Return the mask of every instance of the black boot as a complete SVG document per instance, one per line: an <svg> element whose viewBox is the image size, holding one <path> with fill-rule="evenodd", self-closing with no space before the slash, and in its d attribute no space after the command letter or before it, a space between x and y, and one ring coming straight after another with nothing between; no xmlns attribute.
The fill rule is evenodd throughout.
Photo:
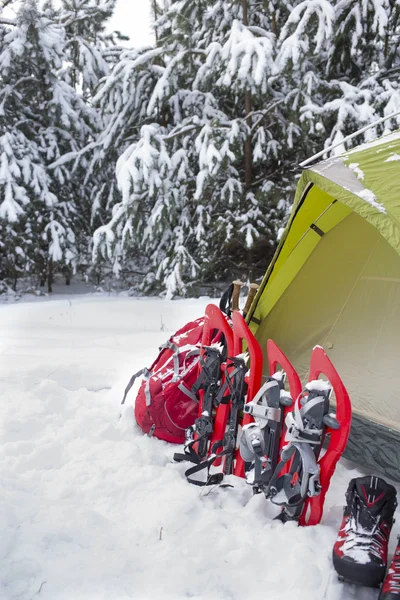
<svg viewBox="0 0 400 600"><path fill-rule="evenodd" d="M396 489L382 479L374 476L368 476L351 480L346 495L347 504L344 510L344 515L338 537L333 549L333 564L339 576L348 581L356 584L373 587L378 587L385 577L387 562L388 543L393 521L393 516L397 505L396 498Z"/></svg>

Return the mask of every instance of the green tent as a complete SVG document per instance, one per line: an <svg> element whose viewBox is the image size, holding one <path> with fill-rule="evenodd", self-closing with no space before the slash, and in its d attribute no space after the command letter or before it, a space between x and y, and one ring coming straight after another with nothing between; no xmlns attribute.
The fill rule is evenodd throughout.
<svg viewBox="0 0 400 600"><path fill-rule="evenodd" d="M304 381L307 375L312 347L320 344L326 351L345 383L352 401L354 418L346 456L371 469L384 473L400 481L400 161L400 132L395 132L336 157L325 160L305 170L300 178L290 219L248 315L247 320L265 352L267 338L273 338L287 355Z"/></svg>

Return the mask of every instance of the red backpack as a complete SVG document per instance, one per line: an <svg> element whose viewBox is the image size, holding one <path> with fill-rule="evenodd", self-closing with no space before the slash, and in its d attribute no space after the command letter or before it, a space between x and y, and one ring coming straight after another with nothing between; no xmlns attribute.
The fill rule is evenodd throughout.
<svg viewBox="0 0 400 600"><path fill-rule="evenodd" d="M135 380L143 374L145 378L140 387L135 402L135 418L143 432L168 442L180 444L185 441L185 430L193 424L198 415L199 398L191 389L199 374L198 366L204 322L204 316L187 324L170 337L167 343L160 347L160 352L149 369L144 369L133 375L125 391L123 403ZM214 341L218 341L219 334Z"/></svg>
<svg viewBox="0 0 400 600"><path fill-rule="evenodd" d="M127 394L138 377L144 376L135 401L135 418L140 428L147 434L168 442L180 444L185 442L185 430L190 427L198 416L199 404L199 396L191 390L199 374L199 359L205 318L202 317L186 324L173 335L169 339L167 343L160 347L160 351L157 357L149 369L145 368L133 375L126 388L122 404L124 404ZM221 299L220 308L229 315L230 311L233 286L230 286L224 293ZM216 331L212 344L221 341L221 333Z"/></svg>
<svg viewBox="0 0 400 600"><path fill-rule="evenodd" d="M180 444L185 442L185 430L190 427L198 416L199 404L198 394L193 392L192 388L199 375L199 360L205 317L201 317L185 325L169 338L168 342L159 348L160 352L149 369L145 368L133 375L125 390L123 404L129 391L138 377L144 376L144 380L141 384L135 402L135 416L137 423L144 433L172 443ZM220 308L225 314L230 315L233 289L233 284L221 295ZM216 331L212 343L222 341L221 333Z"/></svg>

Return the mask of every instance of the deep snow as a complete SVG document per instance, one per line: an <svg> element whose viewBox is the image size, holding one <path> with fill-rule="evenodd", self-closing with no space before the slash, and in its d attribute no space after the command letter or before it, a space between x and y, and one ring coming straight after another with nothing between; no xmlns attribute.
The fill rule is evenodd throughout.
<svg viewBox="0 0 400 600"><path fill-rule="evenodd" d="M200 489L187 483L183 475L186 466L171 461L176 448L142 434L134 421L131 392L121 414L120 405L123 390L132 373L153 361L159 345L188 320L201 315L208 300L165 301L88 295L42 302L0 305L0 371L1 393L0 428L0 600L101 600L144 599L179 600L185 598L216 600L304 600L375 599L378 591L340 585L332 568L331 551L341 519L344 493L350 478L360 473L349 462L341 461L327 497L322 525L304 529L271 521L276 510L260 496L254 497L241 479L230 478L235 488ZM398 529L395 525L390 543L393 550Z"/></svg>

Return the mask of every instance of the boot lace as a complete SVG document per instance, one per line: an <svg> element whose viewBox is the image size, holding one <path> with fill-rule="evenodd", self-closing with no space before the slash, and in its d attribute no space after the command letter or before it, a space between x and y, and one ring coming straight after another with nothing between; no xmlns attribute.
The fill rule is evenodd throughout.
<svg viewBox="0 0 400 600"><path fill-rule="evenodd" d="M370 562L371 554L383 562L385 553L385 547L387 542L387 538L384 533L379 527L380 523L378 518L372 519L373 523L372 527L367 529L361 526L359 518L360 507L355 497L353 504L351 515L346 524L344 529L345 537L345 541L343 547L343 552L363 564Z"/></svg>

